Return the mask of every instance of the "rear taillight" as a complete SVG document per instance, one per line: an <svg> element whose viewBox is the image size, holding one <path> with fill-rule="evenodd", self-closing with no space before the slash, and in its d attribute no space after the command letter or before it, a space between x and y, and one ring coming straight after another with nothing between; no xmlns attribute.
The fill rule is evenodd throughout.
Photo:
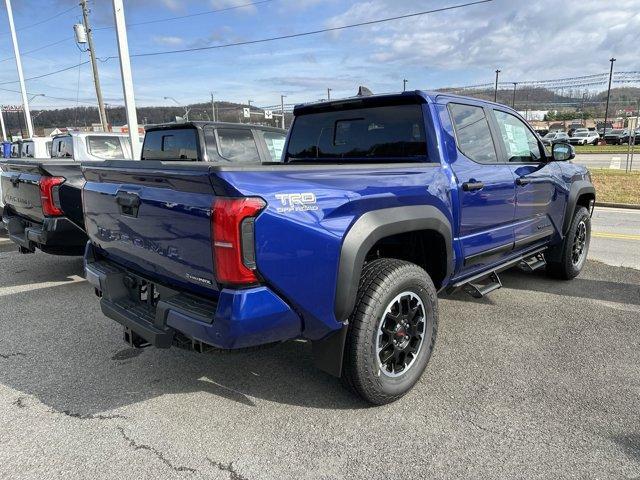
<svg viewBox="0 0 640 480"><path fill-rule="evenodd" d="M42 177L39 182L39 186L42 209L45 216L60 216L64 213L60 210L59 189L60 185L66 180L62 177Z"/></svg>
<svg viewBox="0 0 640 480"><path fill-rule="evenodd" d="M216 278L219 283L236 285L257 283L255 252L254 218L265 208L266 204L262 199L254 197L247 198L216 198L212 207L212 228L214 261L216 273Z"/></svg>

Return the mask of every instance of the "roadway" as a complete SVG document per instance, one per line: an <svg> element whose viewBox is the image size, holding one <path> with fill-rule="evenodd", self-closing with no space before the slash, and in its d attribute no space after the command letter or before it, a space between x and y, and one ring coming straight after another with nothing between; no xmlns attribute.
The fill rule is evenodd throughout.
<svg viewBox="0 0 640 480"><path fill-rule="evenodd" d="M591 154L581 153L577 154L574 162L578 164L584 165L590 168L602 168L625 169L627 154L626 153L602 154ZM635 152L633 160L632 169L635 171L640 171L640 146L635 146Z"/></svg>
<svg viewBox="0 0 640 480"><path fill-rule="evenodd" d="M435 352L423 378L406 397L391 405L371 409L342 388L337 380L314 369L309 345L295 341L252 352L198 354L180 350L130 349L121 341L121 327L102 315L91 286L83 279L82 260L43 254L21 255L4 238L0 238L0 478L22 479L43 478L231 479L240 480L284 479L537 478L640 478L640 328L640 213L613 209L595 210L590 259L580 277L570 282L548 279L543 272L525 273L515 269L500 274L505 287L478 301L459 292L439 299L440 320Z"/></svg>

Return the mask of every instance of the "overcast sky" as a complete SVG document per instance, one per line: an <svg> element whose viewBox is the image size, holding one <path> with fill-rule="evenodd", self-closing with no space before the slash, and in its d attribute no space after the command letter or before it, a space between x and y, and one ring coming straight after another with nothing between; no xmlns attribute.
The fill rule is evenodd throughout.
<svg viewBox="0 0 640 480"><path fill-rule="evenodd" d="M173 96L180 102L207 101L212 90L219 99L244 102L250 99L263 106L279 103L280 94L287 94L287 102L301 102L323 98L330 87L335 97L352 96L361 83L376 92L401 90L403 77L409 80L408 89L426 89L491 82L496 68L501 68L503 81L539 80L607 72L609 58L615 55L617 71L640 71L640 0L494 0L489 3L341 31L252 45L131 59L138 105L170 104L163 96ZM131 54L223 44L316 30L462 4L470 0L270 0L256 5L175 20L134 25L138 23L252 3L252 0L124 0ZM12 0L26 78L48 73L88 60L88 53L81 52L73 41L72 25L82 18L77 0ZM90 64L27 82L27 91L68 99L35 98L31 107L74 106L76 100L95 103ZM118 54L113 28L113 17L111 0L90 1L97 55L101 58ZM0 12L0 89L18 90L17 76L4 3ZM99 61L100 74L107 103L123 104L118 60ZM18 93L0 90L0 104L20 103ZM31 26L68 9L72 10L40 25ZM60 41L56 46L40 47Z"/></svg>

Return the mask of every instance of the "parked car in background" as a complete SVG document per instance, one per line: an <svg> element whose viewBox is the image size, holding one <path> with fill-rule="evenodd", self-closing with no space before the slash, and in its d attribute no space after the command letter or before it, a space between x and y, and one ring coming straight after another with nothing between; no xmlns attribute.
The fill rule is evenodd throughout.
<svg viewBox="0 0 640 480"><path fill-rule="evenodd" d="M124 338L131 346L182 347L203 352L211 348L237 349L301 338L310 341L317 366L336 376L367 401L379 405L399 399L420 379L435 345L438 319L437 292L462 289L477 299L502 286L497 272L517 264L530 271L546 267L551 276L567 279L577 276L586 262L595 192L587 168L571 162L575 155L572 145L557 143L549 154L526 121L509 107L472 98L414 91L398 94L361 97L297 106L281 163L262 164L254 153L250 162L240 155L231 161L222 141L221 161L195 161L193 140L200 131L166 133L191 136L189 149L180 148L178 161L107 161L82 164L86 182L82 195L86 229L90 240L85 253L86 278L100 298L102 312L124 327Z"/></svg>
<svg viewBox="0 0 640 480"><path fill-rule="evenodd" d="M22 141L21 152L21 158L51 158L51 152L52 138L48 137L32 137L34 138L29 138Z"/></svg>
<svg viewBox="0 0 640 480"><path fill-rule="evenodd" d="M51 158L72 158L75 162L88 161L112 160L121 159L140 159L132 153L128 134L118 133L86 132L72 132L66 134L55 136L52 141Z"/></svg>
<svg viewBox="0 0 640 480"><path fill-rule="evenodd" d="M177 124L154 125L146 130L141 159L146 161L151 160L184 160L201 161L224 164L280 162L286 139L286 130L265 126L218 122L197 121Z"/></svg>
<svg viewBox="0 0 640 480"><path fill-rule="evenodd" d="M545 146L551 146L557 143L569 143L570 138L568 134L564 132L551 132L542 137L542 141Z"/></svg>
<svg viewBox="0 0 640 480"><path fill-rule="evenodd" d="M624 129L610 129L612 130L607 129L606 133L604 136L604 141L608 144L618 145L623 143L628 142L629 136L629 131Z"/></svg>
<svg viewBox="0 0 640 480"><path fill-rule="evenodd" d="M594 131L590 131L586 129L583 131L573 133L575 134L569 139L569 143L573 145L596 145L600 137L598 133Z"/></svg>
<svg viewBox="0 0 640 480"><path fill-rule="evenodd" d="M81 168L81 161L96 162L110 159L121 160L131 160L132 156L128 134L84 132L74 132L54 137L51 142L52 158L40 158L36 151L35 157L9 159L1 162L0 193L4 202L2 220L11 240L18 245L20 253L32 253L39 249L46 253L61 255L81 255L87 240L82 210L82 189L85 183ZM31 151L23 146L34 140L34 149L41 139L29 139L22 143L23 152Z"/></svg>

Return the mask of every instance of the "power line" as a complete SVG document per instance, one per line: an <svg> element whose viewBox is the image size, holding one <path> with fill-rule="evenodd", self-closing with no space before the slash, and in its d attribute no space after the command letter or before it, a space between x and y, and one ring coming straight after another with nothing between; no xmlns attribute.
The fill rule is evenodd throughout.
<svg viewBox="0 0 640 480"><path fill-rule="evenodd" d="M68 67L67 67L51 72L32 77L26 78L25 77L25 81L33 80L53 75L74 69L82 65L89 63L89 59L85 61ZM5 82L0 82L0 85L5 85L9 84L18 83L18 81L7 81Z"/></svg>
<svg viewBox="0 0 640 480"><path fill-rule="evenodd" d="M20 31L35 27L44 23L46 23L73 10L77 8L78 7L74 6L70 8L69 8L54 15L38 22L30 24L26 26L19 28L16 29L16 31ZM0 35L7 35L10 33L8 32L2 32L4 33L0 33Z"/></svg>
<svg viewBox="0 0 640 480"><path fill-rule="evenodd" d="M70 40L75 39L73 38L75 37L71 36L60 40L26 51L20 53L23 55L27 55L44 49L50 47L57 45ZM4 62L10 60L12 60L16 57L12 56L2 59L0 59L0 62Z"/></svg>
<svg viewBox="0 0 640 480"><path fill-rule="evenodd" d="M238 5L212 10L200 12L184 15L157 19L139 22L128 23L127 27L151 24L164 22L183 19L212 14L224 12L267 3L274 1L275 0L262 0L254 2ZM114 29L114 25L107 25L109 26L96 27L92 30Z"/></svg>
<svg viewBox="0 0 640 480"><path fill-rule="evenodd" d="M342 30L383 23L441 12L468 7L491 2L494 0L479 0L476 1L408 14L368 21L304 32L260 39L236 42L218 45L171 50L143 53L131 54L130 57L146 57L170 54L219 49L230 47L256 44L301 37ZM115 55L104 58L104 61L117 58Z"/></svg>

